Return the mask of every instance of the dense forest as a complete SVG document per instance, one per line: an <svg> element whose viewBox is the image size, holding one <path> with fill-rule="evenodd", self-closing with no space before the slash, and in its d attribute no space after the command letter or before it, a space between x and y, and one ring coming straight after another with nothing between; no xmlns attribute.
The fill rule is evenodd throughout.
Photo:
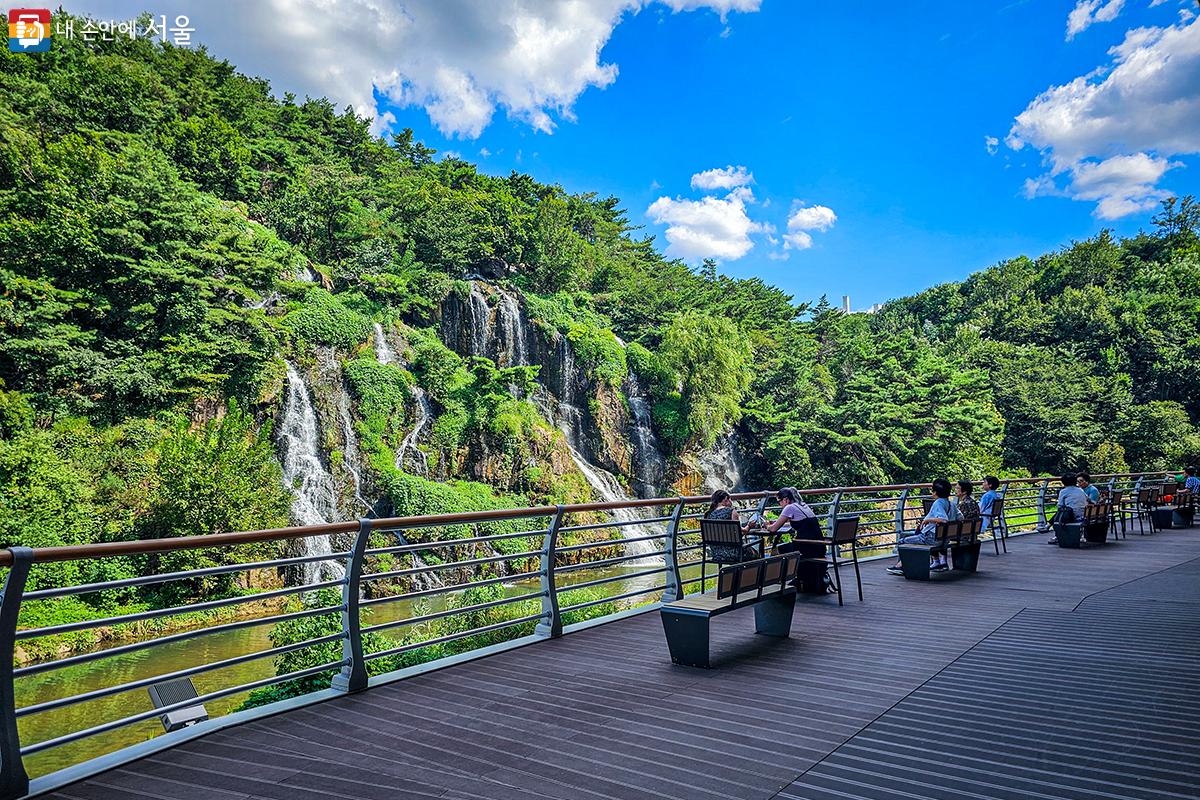
<svg viewBox="0 0 1200 800"><path fill-rule="evenodd" d="M589 500L610 492L666 494L733 479L747 486L869 484L1089 467L1095 471L1166 468L1200 457L1200 206L1191 197L1166 200L1148 232L1122 240L1106 233L1035 258L1022 256L867 314L843 314L821 298L796 298L757 279L734 280L709 261L699 269L668 259L629 221L617 198L568 193L524 174L489 175L457 157L440 157L405 131L385 139L371 136L369 122L322 99L274 98L268 85L205 53L144 40L101 42L57 38L48 54L0 56L0 543L40 546L282 526L291 521ZM210 556L196 553L86 568L97 571L183 568ZM41 583L120 577L70 564L39 571ZM324 507L296 503L310 480L330 482L334 500ZM318 437L317 453L297 451L303 433ZM295 471L305 455L320 476ZM184 600L138 596L142 604Z"/></svg>

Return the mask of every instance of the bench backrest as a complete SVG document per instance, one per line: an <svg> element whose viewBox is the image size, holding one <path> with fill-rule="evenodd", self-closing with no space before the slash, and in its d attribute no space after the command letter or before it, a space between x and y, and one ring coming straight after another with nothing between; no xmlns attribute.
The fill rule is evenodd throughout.
<svg viewBox="0 0 1200 800"><path fill-rule="evenodd" d="M982 530L983 519L978 517L968 520L950 521L938 524L936 534L939 544L943 546L954 544L973 544L978 538Z"/></svg>
<svg viewBox="0 0 1200 800"><path fill-rule="evenodd" d="M761 595L763 589L775 586L783 586L796 578L800 557L800 553L790 553L784 555L755 560L732 565L722 568L718 574L717 598L731 598L731 604L737 602L738 597L750 593Z"/></svg>
<svg viewBox="0 0 1200 800"><path fill-rule="evenodd" d="M740 545L742 541L742 534L739 522L731 520L700 519L700 526L703 544L707 546L716 545Z"/></svg>

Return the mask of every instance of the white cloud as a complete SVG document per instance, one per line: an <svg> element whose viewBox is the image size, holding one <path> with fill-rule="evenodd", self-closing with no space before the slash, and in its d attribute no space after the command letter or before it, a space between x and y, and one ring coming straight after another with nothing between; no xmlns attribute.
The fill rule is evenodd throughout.
<svg viewBox="0 0 1200 800"><path fill-rule="evenodd" d="M1072 169L1072 179L1069 189L1072 197L1080 200L1097 201L1096 216L1103 219L1114 219L1134 213L1154 209L1169 193L1154 187L1166 171L1179 164L1143 153L1117 156L1098 162L1083 162Z"/></svg>
<svg viewBox="0 0 1200 800"><path fill-rule="evenodd" d="M1127 31L1123 41L1109 50L1113 62L1060 86L1052 86L1033 100L1016 118L1005 143L1017 151L1028 145L1041 151L1049 167L1048 174L1032 182L1045 190L1046 180L1067 174L1071 179L1061 191L1076 199L1097 202L1096 215L1110 219L1150 208L1163 193L1154 186L1171 166L1170 157L1200 152L1200 21L1192 20L1165 27L1138 28Z"/></svg>
<svg viewBox="0 0 1200 800"><path fill-rule="evenodd" d="M769 232L771 227L752 221L746 211L746 204L754 199L748 188L739 187L724 197L707 196L697 200L663 196L650 205L646 213L653 222L668 225L665 235L668 242L666 255L692 261L708 258L729 261L741 258L754 247L751 234Z"/></svg>
<svg viewBox="0 0 1200 800"><path fill-rule="evenodd" d="M382 118L375 97L384 94L397 105L424 108L434 125L445 134L475 139L500 109L540 131L552 132L558 120L573 120L572 107L583 91L609 86L617 79L618 65L601 61L600 52L622 19L654 4L656 0L588 0L584 2L558 2L554 0L259 0L209 0L204 3L164 0L153 5L154 14L188 14L196 30L194 41L204 42L215 55L232 60L243 73L267 77L277 91L330 98L340 107L347 104L376 123L377 132L395 121ZM761 0L658 0L673 12L710 9L724 18L731 11L757 12ZM146 6L141 0L78 0L71 10L107 19L133 17Z"/></svg>
<svg viewBox="0 0 1200 800"><path fill-rule="evenodd" d="M1061 187L1052 175L1045 174L1025 180L1023 193L1028 198L1055 196L1098 203L1093 214L1098 218L1109 220L1154 209L1169 193L1154 186L1168 170L1182 165L1144 153L1115 156L1102 161L1081 161L1069 170L1066 185Z"/></svg>
<svg viewBox="0 0 1200 800"><path fill-rule="evenodd" d="M1124 4L1124 0L1078 0L1077 4L1069 14L1067 22L1066 40L1070 40L1094 23L1111 21L1117 17Z"/></svg>
<svg viewBox="0 0 1200 800"><path fill-rule="evenodd" d="M736 166L730 165L726 167L710 169L691 175L691 188L696 189L706 190L723 189L729 189L753 183L754 179L752 175L745 166Z"/></svg>
<svg viewBox="0 0 1200 800"><path fill-rule="evenodd" d="M812 236L808 233L803 231L798 231L786 233L783 237L785 250L796 249L802 250L811 248L813 244Z"/></svg>
<svg viewBox="0 0 1200 800"><path fill-rule="evenodd" d="M999 144L999 138L992 136L986 134L984 138L986 151L990 155L994 155L997 153Z"/></svg>
<svg viewBox="0 0 1200 800"><path fill-rule="evenodd" d="M827 207L819 205L809 206L800 205L794 209L788 218L787 227L789 232L804 230L826 231L836 223L837 217L833 210Z"/></svg>

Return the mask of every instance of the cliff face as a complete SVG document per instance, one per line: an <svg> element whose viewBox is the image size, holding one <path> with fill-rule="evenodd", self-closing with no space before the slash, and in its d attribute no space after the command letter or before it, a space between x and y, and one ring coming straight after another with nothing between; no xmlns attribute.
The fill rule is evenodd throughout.
<svg viewBox="0 0 1200 800"><path fill-rule="evenodd" d="M436 481L475 480L502 494L515 493L532 500L566 502L709 492L716 488L741 488L742 466L732 433L721 438L713 449L669 458L661 447L651 418L651 399L632 370L620 381L599 379L583 366L569 335L540 319L532 319L528 303L516 289L478 279L457 283L433 316L436 339L402 323L373 324L368 339L348 350L325 346L293 355L277 394L276 430L286 478L297 497L294 513L297 522L388 514L395 507L379 471L392 465L399 473ZM498 391L491 387L492 416L483 418L478 408L463 408L463 402L444 384L468 378L442 375L422 360L421 350L446 353L462 377L479 368L473 357L491 360L484 372L505 381L504 367L535 367L537 377L526 385L514 379ZM346 372L362 366L368 359L376 381L401 393L390 406L376 397L383 389L372 387L370 403L351 385Z"/></svg>

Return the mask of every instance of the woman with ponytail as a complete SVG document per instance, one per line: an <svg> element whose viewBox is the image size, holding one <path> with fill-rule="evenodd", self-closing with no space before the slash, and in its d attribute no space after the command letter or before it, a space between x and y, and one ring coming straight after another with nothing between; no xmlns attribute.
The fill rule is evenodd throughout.
<svg viewBox="0 0 1200 800"><path fill-rule="evenodd" d="M809 594L824 594L827 590L826 567L823 560L826 552L826 545L822 537L820 521L815 513L802 498L798 490L793 487L785 487L777 492L776 498L781 508L779 517L765 526L767 531L774 534L780 532L785 525L790 526L791 541L780 545L775 549L777 553L799 552L804 559L798 566L796 585L799 591Z"/></svg>

